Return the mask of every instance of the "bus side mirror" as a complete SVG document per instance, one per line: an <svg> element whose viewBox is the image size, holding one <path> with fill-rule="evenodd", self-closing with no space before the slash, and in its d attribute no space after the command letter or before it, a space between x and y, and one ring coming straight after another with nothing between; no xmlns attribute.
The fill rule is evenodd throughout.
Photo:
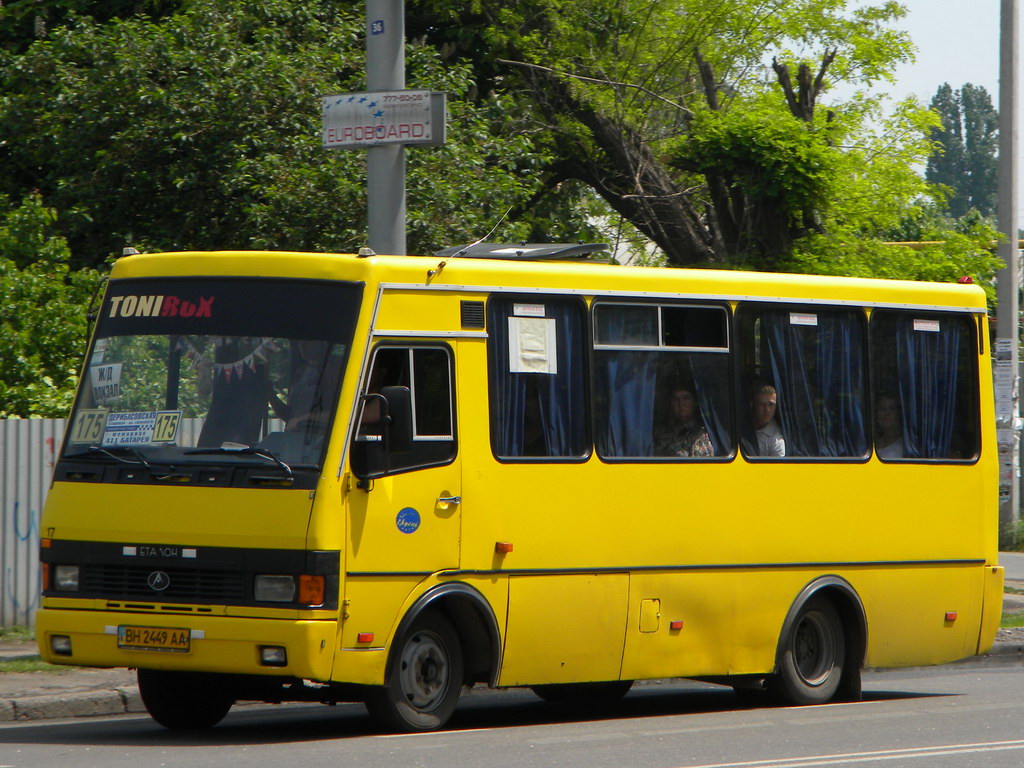
<svg viewBox="0 0 1024 768"><path fill-rule="evenodd" d="M384 411L386 415L383 427L385 449L390 453L403 453L411 451L413 446L413 434L411 392L408 386L386 386L381 389L381 395L384 399L386 404Z"/></svg>

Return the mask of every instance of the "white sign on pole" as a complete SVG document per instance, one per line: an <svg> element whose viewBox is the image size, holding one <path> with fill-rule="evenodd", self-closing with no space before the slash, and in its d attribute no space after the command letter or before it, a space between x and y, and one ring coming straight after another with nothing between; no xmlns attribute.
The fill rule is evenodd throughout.
<svg viewBox="0 0 1024 768"><path fill-rule="evenodd" d="M322 97L322 141L325 148L353 149L390 144L442 145L445 141L445 94L441 92L407 90L391 92L374 92L336 95Z"/></svg>

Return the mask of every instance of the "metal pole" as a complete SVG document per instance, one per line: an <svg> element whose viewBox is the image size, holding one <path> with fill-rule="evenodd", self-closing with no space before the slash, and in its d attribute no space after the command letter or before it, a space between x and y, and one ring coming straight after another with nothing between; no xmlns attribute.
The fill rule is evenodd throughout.
<svg viewBox="0 0 1024 768"><path fill-rule="evenodd" d="M999 154L997 214L999 230L1004 238L997 248L1004 265L997 275L997 329L995 369L996 412L1000 459L999 498L1000 545L1005 546L1012 544L1019 513L1019 469L1020 465L1018 384L1019 378L1018 328L1019 324L1018 273L1020 258L1018 239L1018 201L1017 184L1018 150L1017 132L1018 120L1017 97L1018 69L1018 15L1017 0L1001 0L999 114Z"/></svg>
<svg viewBox="0 0 1024 768"><path fill-rule="evenodd" d="M370 147L367 154L368 172L367 198L368 206L368 245L377 254L406 255L405 150L402 143ZM404 30L404 0L366 0L367 41L367 91L400 91L405 89Z"/></svg>

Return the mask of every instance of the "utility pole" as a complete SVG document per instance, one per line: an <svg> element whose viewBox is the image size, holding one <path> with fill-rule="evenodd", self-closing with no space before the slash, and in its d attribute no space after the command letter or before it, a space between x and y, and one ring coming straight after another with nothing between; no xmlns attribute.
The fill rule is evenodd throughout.
<svg viewBox="0 0 1024 768"><path fill-rule="evenodd" d="M1004 265L997 274L997 332L994 352L996 411L1000 465L999 488L999 512L1000 546L1012 545L1017 522L1020 518L1019 503L1020 464L1019 413L1019 307L1018 290L1020 255L1019 241L1017 177L1019 144L1017 131L1018 121L1017 95L1018 83L1018 0L1001 0L1000 41L998 209L998 226L1003 238L997 249Z"/></svg>
<svg viewBox="0 0 1024 768"><path fill-rule="evenodd" d="M400 143L371 146L367 148L368 176L367 198L368 208L368 243L370 248L378 254L406 255L406 229L405 146ZM366 37L367 90L371 92L386 91L401 91L405 89L404 28L404 0L366 0Z"/></svg>

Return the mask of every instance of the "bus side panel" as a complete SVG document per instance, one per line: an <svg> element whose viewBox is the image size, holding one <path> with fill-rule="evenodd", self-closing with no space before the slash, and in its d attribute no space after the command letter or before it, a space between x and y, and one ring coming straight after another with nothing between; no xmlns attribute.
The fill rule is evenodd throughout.
<svg viewBox="0 0 1024 768"><path fill-rule="evenodd" d="M535 684L619 680L625 629L625 611L630 577L623 573L610 574L583 574L510 577L509 582L509 611L505 650L499 684L503 686Z"/></svg>
<svg viewBox="0 0 1024 768"><path fill-rule="evenodd" d="M725 572L655 573L634 574L631 579L628 624L622 675L624 679L639 679L771 672L773 666L778 635L790 603L806 581L803 574L742 571Z"/></svg>
<svg viewBox="0 0 1024 768"><path fill-rule="evenodd" d="M867 571L850 578L863 600L868 626L868 641L865 665L871 667L895 667L940 664L976 654L982 619L983 596L988 569L980 566L948 567L903 568Z"/></svg>

